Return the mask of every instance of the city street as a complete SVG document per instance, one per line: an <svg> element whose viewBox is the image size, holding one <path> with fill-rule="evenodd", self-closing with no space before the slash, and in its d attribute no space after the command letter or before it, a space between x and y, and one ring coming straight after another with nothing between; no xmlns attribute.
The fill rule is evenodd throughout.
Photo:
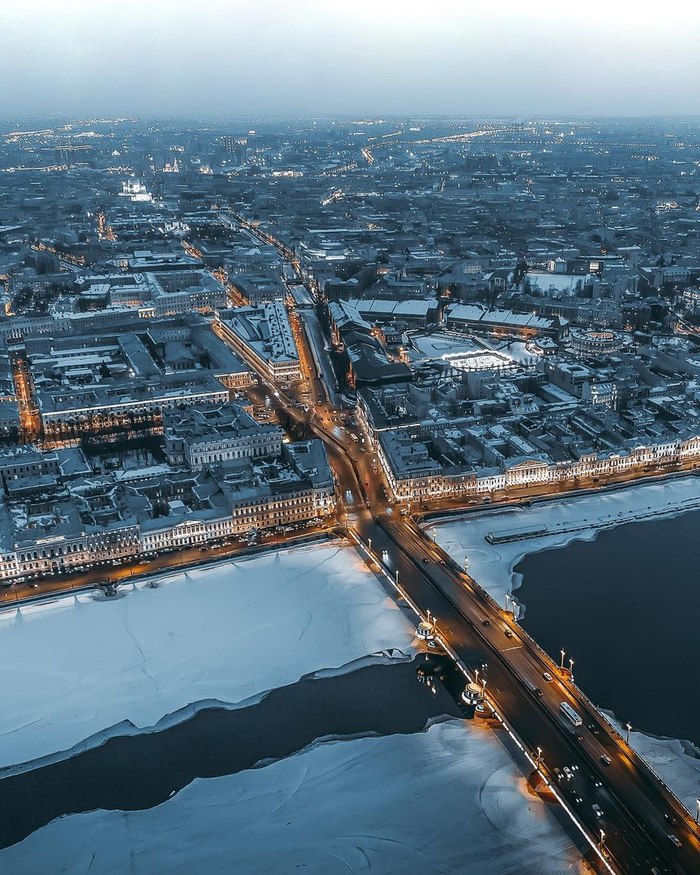
<svg viewBox="0 0 700 875"><path fill-rule="evenodd" d="M110 562L94 565L82 571L38 577L34 580L0 587L0 606L13 605L50 597L72 591L84 591L103 584L117 585L136 579L204 564L251 554L260 550L300 544L318 538L332 535L333 529L325 526L307 526L290 533L271 532L259 534L254 544L243 541L214 545L190 546L161 553L147 559L123 559L116 565Z"/></svg>
<svg viewBox="0 0 700 875"><path fill-rule="evenodd" d="M304 337L297 336L307 392L317 404L309 414L278 387L268 386L271 402L292 422L324 440L337 482L337 494L343 503L347 524L391 575L395 575L413 602L436 619L441 636L465 666L473 666L474 656L485 663L487 695L527 751L562 797L573 820L585 832L592 847L617 871L647 873L651 871L689 873L696 872L700 849L699 829L679 802L599 715L584 696L517 624L434 544L408 516L397 517L398 508L388 506L385 487L358 434L338 427L342 411L322 401L322 388ZM576 728L560 711L565 701L582 717L582 725ZM528 498L549 495L552 487L528 494ZM579 488L597 488L597 482L575 484ZM511 495L495 496L505 502ZM544 679L545 672L554 679L550 682ZM681 843L677 848L669 836Z"/></svg>
<svg viewBox="0 0 700 875"><path fill-rule="evenodd" d="M42 792L8 808L32 827L5 842L12 870L205 871L348 873L444 872L631 875L700 875L700 702L694 693L700 589L695 586L700 490L700 120L695 83L700 76L700 5L517 4L501 9L461 3L244 4L125 3L1 4L5 105L0 141L0 615L6 624L6 775L86 754L137 735L141 752L181 723L249 705L299 680L351 679L370 663L402 663L408 688L431 700L432 716L364 748L362 769L336 750L324 783L310 779L332 745L301 743L276 757L279 726L259 723L271 753L264 769L235 771L229 753L242 745L221 723L221 770L197 768L195 778L226 777L244 809L259 800L265 846L244 828L232 843L212 811L239 822L218 780L193 794L172 751L164 750L163 793L140 809L126 796L102 806L103 773L56 786L61 808L37 819ZM352 720L339 720L316 740L359 738ZM409 715L411 695L398 709L375 683L376 701L395 717ZM148 761L128 762L149 797ZM212 52L211 31L233 52ZM252 667L270 657L254 686ZM188 745L206 760L212 745Z"/></svg>

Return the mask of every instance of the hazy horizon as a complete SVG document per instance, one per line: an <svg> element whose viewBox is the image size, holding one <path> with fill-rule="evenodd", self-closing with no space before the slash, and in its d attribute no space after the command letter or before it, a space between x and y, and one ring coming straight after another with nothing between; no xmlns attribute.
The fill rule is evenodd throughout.
<svg viewBox="0 0 700 875"><path fill-rule="evenodd" d="M40 0L27 6L12 2L0 6L0 26L4 36L0 67L4 85L0 101L0 117L131 116L163 119L388 116L643 118L698 115L696 84L700 79L700 10L675 0L665 3L661 16L630 2L606 3L596 0L572 10L550 2L480 4L439 0L433 3L357 0L351 5L311 0L298 6L278 0L268 2L205 0L196 5L160 0L95 4L87 0L66 0L60 4Z"/></svg>

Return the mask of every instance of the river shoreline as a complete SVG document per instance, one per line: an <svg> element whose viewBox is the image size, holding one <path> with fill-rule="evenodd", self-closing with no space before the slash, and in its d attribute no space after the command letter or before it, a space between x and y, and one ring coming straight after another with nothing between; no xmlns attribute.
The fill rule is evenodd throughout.
<svg viewBox="0 0 700 875"><path fill-rule="evenodd" d="M594 540L573 542L563 547L530 553L513 568L521 581L517 596L526 608L521 624L556 661L562 647L575 661L575 677L580 686L601 708L611 710L619 719L656 736L686 739L696 746L700 740L700 702L685 692L693 687L694 629L700 606L700 594L691 578L700 555L691 538L700 526L700 512L693 511L670 518L634 522L597 532Z"/></svg>
<svg viewBox="0 0 700 875"><path fill-rule="evenodd" d="M158 729L149 728L133 734L114 735L65 759L33 763L32 767L0 778L0 848L9 847L60 816L97 810L141 810L156 807L196 779L230 775L291 756L321 739L418 733L436 719L461 716L459 709L439 682L434 691L417 681L417 659L408 661L401 659L366 666L333 677L307 678L265 694L258 703L245 707L207 706L194 711L193 715Z"/></svg>
<svg viewBox="0 0 700 875"><path fill-rule="evenodd" d="M564 498L526 508L494 510L456 520L431 523L427 530L435 535L439 544L460 564L467 561L470 574L504 606L515 603L520 623L558 663L562 647L575 661L574 673L578 684L608 715L614 711L613 723L632 722L631 743L693 812L700 790L700 762L693 739L700 720L691 722L690 730L674 734L668 725L649 720L634 703L621 704L596 682L596 678L610 672L611 687L624 688L637 667L627 665L617 656L623 636L613 636L604 659L595 666L588 653L594 639L598 649L605 649L600 641L597 619L589 614L579 638L563 627L561 617L580 617L587 598L558 614L555 609L563 594L572 590L571 579L582 551L590 551L591 557L600 556L599 545L627 529L641 530L640 544L650 542L648 526L688 527L686 542L694 543L697 525L680 520L700 519L700 512L694 509L700 497L700 483L694 476L658 484L644 484L593 496ZM671 597L665 586L643 590L636 579L629 588L623 608L625 623L639 624L638 612L663 592L667 602ZM490 544L484 539L490 530L502 530L546 524L545 536ZM641 651L663 649L673 652L679 632L675 619L664 636L651 634L642 642ZM668 662L665 669L649 677L648 685L639 698L667 688L666 678L678 672L678 665ZM548 576L555 579L544 596L536 595L537 581ZM674 595L676 605L684 605L683 620L694 613L682 594ZM652 572L659 579L672 570L667 560ZM547 621L538 621L536 616L541 605L551 608ZM589 566L592 579L600 578L602 573L593 557ZM564 569L566 552L574 550L577 558ZM659 540L658 556L674 550ZM594 593L587 600L601 605L601 592ZM548 563L548 569L535 570L540 562ZM693 559L685 573L689 577L695 564Z"/></svg>

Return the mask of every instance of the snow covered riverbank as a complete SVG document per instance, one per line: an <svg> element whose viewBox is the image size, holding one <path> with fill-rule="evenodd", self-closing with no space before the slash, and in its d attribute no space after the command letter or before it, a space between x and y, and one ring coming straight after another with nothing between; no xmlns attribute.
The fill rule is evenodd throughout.
<svg viewBox="0 0 700 875"><path fill-rule="evenodd" d="M0 611L0 702L0 766L18 763L71 748L80 741L128 719L138 727L152 726L165 716L198 701L246 702L315 670L336 668L377 651L395 647L410 653L413 646L413 629L351 548L317 545L265 554L164 577L154 589L143 583L127 586L112 600L93 594L59 597L56 601Z"/></svg>
<svg viewBox="0 0 700 875"><path fill-rule="evenodd" d="M368 871L383 875L425 872L478 872L483 875L513 872L543 875L583 871L579 856L544 804L527 793L525 782L494 735L487 728L451 719L419 734L318 743L292 757L261 768L219 778L197 781L157 808L134 812L95 812L61 818L0 854L0 864L7 875L36 871L121 873L126 871L184 873L196 872L287 873L298 869L316 875Z"/></svg>
<svg viewBox="0 0 700 875"><path fill-rule="evenodd" d="M630 731L630 744L634 749L681 801L693 817L697 811L697 801L700 796L700 752L691 743L672 738L651 736L639 731ZM607 718L621 735L625 738L626 730L613 714L605 713Z"/></svg>
<svg viewBox="0 0 700 875"><path fill-rule="evenodd" d="M139 871L281 873L297 867L324 875L359 867L387 873L430 871L537 872L580 871L580 855L544 804L527 793L524 778L492 730L478 724L451 720L424 733L320 742L279 762L220 778L198 779L163 804L141 812L98 811L61 817L0 853L2 872L84 871L123 872L135 866ZM366 655L395 648L410 654L414 649L414 628L349 547L319 545L272 553L165 578L154 589L143 583L127 587L123 596L106 600L100 595L65 598L0 614L0 651L5 669L0 680L2 764L16 763L67 749L126 720L147 728L191 703L213 701L244 703L257 700L266 691L313 673L323 677L368 663Z"/></svg>
<svg viewBox="0 0 700 875"><path fill-rule="evenodd" d="M689 476L681 478L594 494L537 503L529 507L495 509L459 518L455 517L429 523L426 528L443 548L461 565L467 559L469 572L492 596L505 606L505 595L514 592L519 582L512 570L525 555L564 546L574 540L593 540L600 529L628 522L645 520L655 517L675 515L700 506L700 477ZM547 535L491 545L486 540L486 535L521 528L535 528L546 525Z"/></svg>
<svg viewBox="0 0 700 875"><path fill-rule="evenodd" d="M507 594L513 593L517 600L520 577L513 570L526 555L565 546L573 540L593 540L602 529L625 523L672 516L697 508L700 503L700 479L690 476L660 483L641 485L599 494L557 500L514 509L494 510L429 524L428 530L460 565L467 561L470 574L505 607ZM640 732L632 732L630 740L636 750L660 776L694 815L700 790L700 761L691 745L674 738L656 738ZM489 532L502 533L522 528L534 529L546 525L547 535L491 545L485 538Z"/></svg>

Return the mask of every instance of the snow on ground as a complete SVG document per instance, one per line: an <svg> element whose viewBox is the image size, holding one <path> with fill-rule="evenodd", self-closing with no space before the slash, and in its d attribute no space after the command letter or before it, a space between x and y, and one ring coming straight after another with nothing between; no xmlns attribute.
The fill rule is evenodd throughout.
<svg viewBox="0 0 700 875"><path fill-rule="evenodd" d="M513 574L513 568L527 554L564 546L575 539L592 540L600 528L657 516L673 515L700 506L700 478L691 476L577 497L563 498L523 507L497 509L429 524L427 530L450 555L462 565L467 558L469 572L486 590L505 607L505 593L511 593L519 584L518 575ZM547 526L548 535L493 545L485 540L487 533L541 525Z"/></svg>
<svg viewBox="0 0 700 875"><path fill-rule="evenodd" d="M698 789L700 785L700 753L694 745L673 738L652 736L634 730L630 734L630 743L634 749L681 801L694 817L697 810ZM604 712L607 718L624 738L626 734L624 727L609 713Z"/></svg>
<svg viewBox="0 0 700 875"><path fill-rule="evenodd" d="M0 611L0 742L0 767L69 749L82 740L126 720L145 728L189 704L213 699L235 704L260 696L264 691L294 682L312 671L340 666L371 653L391 647L411 651L414 630L351 548L317 545L269 553L164 577L155 589L142 582L124 587L124 596L106 600L101 594L59 597L55 601Z"/></svg>
<svg viewBox="0 0 700 875"><path fill-rule="evenodd" d="M653 517L673 515L700 506L700 479L690 476L658 483L627 487L623 489L586 496L567 498L514 509L488 511L430 525L428 530L442 547L461 565L467 558L469 573L505 607L505 595L518 588L520 575L513 573L513 569L526 554L564 546L574 539L593 540L600 528ZM694 814L700 768L700 760L677 739L652 737L638 732L630 734L632 745ZM534 526L547 525L548 536L492 545L485 540L487 533Z"/></svg>
<svg viewBox="0 0 700 875"><path fill-rule="evenodd" d="M520 363L526 365L533 365L539 356L530 349L527 342L513 341L492 341L490 345L496 350L508 354L511 358Z"/></svg>
<svg viewBox="0 0 700 875"><path fill-rule="evenodd" d="M32 871L121 873L126 871L184 873L197 872L286 873L298 870L315 875L371 871L377 875L462 872L499 875L516 872L543 875L582 871L580 857L543 803L527 793L524 780L492 732L478 725L451 719L420 734L319 743L283 761L230 776L197 781L155 809L133 812L95 812L61 818L0 854L2 872L10 875Z"/></svg>
<svg viewBox="0 0 700 875"><path fill-rule="evenodd" d="M441 358L446 355L479 353L484 351L484 345L470 338L437 333L425 335L412 335L411 340L413 345L423 358Z"/></svg>
<svg viewBox="0 0 700 875"><path fill-rule="evenodd" d="M420 734L321 742L285 760L230 776L194 782L158 808L138 812L100 811L62 817L0 854L2 873L61 872L287 872L298 869L323 875L350 870L395 873L456 871L557 873L580 871L580 855L542 802L527 793L525 780L494 732L481 724L451 720ZM70 596L0 613L0 653L5 669L0 680L2 764L16 763L77 746L88 736L104 737L108 728L125 720L147 727L192 702L216 700L237 703L256 700L263 692L313 672L322 676L366 663L367 654L390 648L412 651L415 630L350 548L320 545L276 552L163 577L155 589L141 581L113 600L97 595Z"/></svg>

